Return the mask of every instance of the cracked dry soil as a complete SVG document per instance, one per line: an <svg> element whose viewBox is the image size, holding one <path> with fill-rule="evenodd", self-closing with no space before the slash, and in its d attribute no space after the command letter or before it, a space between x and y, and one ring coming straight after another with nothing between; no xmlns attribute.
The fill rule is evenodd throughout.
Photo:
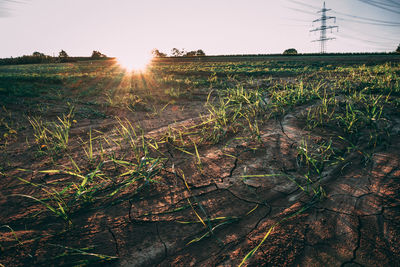
<svg viewBox="0 0 400 267"><path fill-rule="evenodd" d="M69 264L60 255L64 250L52 244L64 244L70 247L93 247L98 254L117 256L118 260L107 264L119 266L237 266L249 251L260 243L271 226L284 219L286 220L275 227L262 246L246 264L250 266L400 266L400 174L399 163L400 137L394 134L391 146L387 149L377 149L367 164L361 154L353 153L342 163L325 171L321 183L326 195L321 201L315 202L292 181L280 174L284 173L300 177L301 169L297 161L297 144L306 137L313 143L324 137L305 132L294 112L284 117L282 121L268 121L261 131L261 142L251 142L233 138L228 142L210 147L198 147L203 167L200 171L191 157L176 150L169 151L170 158L169 169L162 174L162 182L150 184L138 194L103 208L77 214L73 221L81 226L62 233L62 222L42 220L29 223L34 226L28 229L25 222L11 215L28 207L26 203L8 198L7 208L2 208L1 217L8 224L19 222L14 230L20 240L29 240L0 256L1 261L11 265L41 265L53 257L55 265ZM11 243L13 232L4 231L1 238ZM304 211L291 217L308 203L314 203ZM183 170L190 192L185 185L182 175L177 169ZM202 217L206 225L201 224L193 209ZM189 124L194 120L188 119L176 125ZM51 235L50 228L59 230L59 234ZM277 174L272 176L255 176L264 174ZM189 198L194 205L192 209L188 203ZM40 238L29 239L39 233ZM247 178L243 175L255 175Z"/></svg>

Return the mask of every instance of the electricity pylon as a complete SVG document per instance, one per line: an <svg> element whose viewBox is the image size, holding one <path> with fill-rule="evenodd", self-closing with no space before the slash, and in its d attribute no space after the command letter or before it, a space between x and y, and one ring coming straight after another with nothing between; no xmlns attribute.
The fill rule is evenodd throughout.
<svg viewBox="0 0 400 267"><path fill-rule="evenodd" d="M321 21L321 27L310 30L310 32L320 31L320 38L316 40L311 41L314 42L320 42L321 54L327 53L326 52L326 42L329 40L333 40L337 38L328 38L326 32L329 28L332 31L335 27L338 31L338 26L327 26L327 20L332 19L334 19L335 24L336 22L336 17L328 16L327 17L326 12L332 10L330 9L326 9L325 4L325 2L324 2L322 10L318 11L318 13L322 13L321 17L320 18L313 21L313 23Z"/></svg>

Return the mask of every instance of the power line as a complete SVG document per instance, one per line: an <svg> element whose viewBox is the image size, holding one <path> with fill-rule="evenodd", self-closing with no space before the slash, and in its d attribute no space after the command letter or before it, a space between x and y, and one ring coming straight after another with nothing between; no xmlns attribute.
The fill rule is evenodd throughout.
<svg viewBox="0 0 400 267"><path fill-rule="evenodd" d="M389 1L389 4L388 1L384 1L370 0L362 0L362 2L364 2L368 4L371 4L378 5L385 8L400 8L400 4L398 3L392 2L394 1Z"/></svg>
<svg viewBox="0 0 400 267"><path fill-rule="evenodd" d="M380 20L377 19L360 16L358 16L346 13L337 11L331 11L334 13L338 15L337 18L353 22L368 24L373 25L384 26L388 26L392 27L396 26L400 26L400 21L396 21ZM318 9L319 11L319 8L309 4L294 0L288 0L288 1L301 6L313 9ZM301 12L306 14L310 14L312 13L303 9L299 9L290 7L288 8L290 9ZM400 2L398 3L393 2L395 1L389 0L385 0L392 2L393 8L395 4L399 9L400 7ZM345 19L340 16L344 16L350 19ZM369 1L367 0L358 0L361 1Z"/></svg>
<svg viewBox="0 0 400 267"><path fill-rule="evenodd" d="M363 48L366 51L373 51L375 52L380 51L385 52L389 51L393 51L393 46L392 49L388 49L385 45L384 47L370 44L362 41L356 40L358 39L342 37L340 42L346 44L347 51L351 51L350 47L348 46L352 46L355 47L359 49Z"/></svg>
<svg viewBox="0 0 400 267"><path fill-rule="evenodd" d="M337 18L344 21L346 21L354 23L356 23L370 25L380 26L391 27L400 27L400 24L390 24L374 22L362 21L356 19L352 19L340 17Z"/></svg>
<svg viewBox="0 0 400 267"><path fill-rule="evenodd" d="M321 8L308 4L298 1L294 0L288 0L288 1L298 5L305 6L312 9L318 10Z"/></svg>
<svg viewBox="0 0 400 267"><path fill-rule="evenodd" d="M349 39L352 39L360 41L363 43L368 43L372 45L389 45L389 42L391 41L373 41L355 36L355 34L353 34L349 35L342 32L340 33L340 37L341 37Z"/></svg>
<svg viewBox="0 0 400 267"><path fill-rule="evenodd" d="M357 27L355 27L351 24L347 24L345 29L341 31L341 33L349 31L351 35L352 36L357 37L357 36L361 37L366 38L366 37L372 40L385 40L389 42L398 42L398 39L390 38L388 38L388 33L385 33L381 32L380 35L377 35L373 32L372 32L368 29ZM389 37L393 37L393 34L389 34ZM368 32L365 31L368 30Z"/></svg>
<svg viewBox="0 0 400 267"><path fill-rule="evenodd" d="M369 15L365 16L352 14L345 12L340 12L333 9L333 14L337 16L336 18L340 24L346 24L345 29L333 37L340 36L342 41L354 39L353 40L360 44L371 46L374 44L376 49L382 49L389 50L393 49L393 46L397 46L398 42L397 38L395 38L398 34L400 27L400 17L394 17L390 20L379 18L370 17ZM294 4L296 8L289 7L290 9L309 15L311 10L321 9L307 3L303 3L304 0L286 0L289 2ZM396 4L400 8L400 0L378 0L383 4L393 5L393 8ZM379 31L371 30L371 28L363 26L364 25L369 25L379 27ZM379 8L373 7L376 11ZM352 31L346 35L347 31ZM385 48L382 47L383 44Z"/></svg>
<svg viewBox="0 0 400 267"><path fill-rule="evenodd" d="M286 7L286 8L299 12L306 14L315 16L315 13L310 12L305 10L300 9L291 7Z"/></svg>
<svg viewBox="0 0 400 267"><path fill-rule="evenodd" d="M376 23L376 25L385 26L400 26L400 22L398 22L382 20L375 19L364 17L353 15L352 15L337 11L332 11L335 13L339 15L347 17L353 19L352 21L362 23L368 24L371 23ZM356 21L356 20L360 20L361 21Z"/></svg>
<svg viewBox="0 0 400 267"><path fill-rule="evenodd" d="M386 11L391 12L396 14L400 14L400 10L395 10L392 5L388 5L386 2L386 4L381 2L370 0L359 0L360 2L376 7ZM395 8L399 8L399 6L395 6Z"/></svg>
<svg viewBox="0 0 400 267"><path fill-rule="evenodd" d="M314 42L320 42L321 55L322 54L326 53L326 43L327 41L337 39L335 38L331 38L327 37L326 32L326 31L330 29L332 31L335 27L338 31L338 26L327 26L326 22L328 21L326 20L334 19L334 20L336 24L336 17L326 15L326 12L330 11L332 9L327 9L324 1L323 8L317 13L321 13L321 17L320 18L313 21L313 23L316 22L321 22L321 27L310 30L310 32L320 31L320 38L316 40L311 41Z"/></svg>
<svg viewBox="0 0 400 267"><path fill-rule="evenodd" d="M3 17L7 17L11 16L13 9L9 7L7 7L11 4L25 4L25 1L13 0L0 0L0 18Z"/></svg>
<svg viewBox="0 0 400 267"><path fill-rule="evenodd" d="M392 5L399 7L400 7L400 3L398 2L396 2L392 0L386 0L391 3L392 3Z"/></svg>

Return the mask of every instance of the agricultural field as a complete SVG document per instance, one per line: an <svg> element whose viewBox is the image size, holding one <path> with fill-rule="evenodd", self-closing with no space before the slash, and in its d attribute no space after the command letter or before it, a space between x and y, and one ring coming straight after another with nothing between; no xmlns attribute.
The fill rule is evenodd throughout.
<svg viewBox="0 0 400 267"><path fill-rule="evenodd" d="M77 265L150 266L400 266L400 55L384 55L237 57L207 57L188 59L155 59L146 71L128 73L113 60L50 64L0 66L0 266L73 266Z"/></svg>

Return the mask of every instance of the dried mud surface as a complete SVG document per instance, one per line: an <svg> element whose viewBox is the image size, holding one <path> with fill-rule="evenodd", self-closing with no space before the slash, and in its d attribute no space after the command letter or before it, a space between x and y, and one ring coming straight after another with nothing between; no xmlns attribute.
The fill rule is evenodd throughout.
<svg viewBox="0 0 400 267"><path fill-rule="evenodd" d="M0 196L0 225L12 225L14 232L2 227L0 235L1 252L0 262L6 266L39 266L53 258L53 265L68 265L70 259L56 258L66 250L56 244L73 248L94 247L95 253L119 257L108 264L118 266L237 266L249 251L259 244L272 226L279 222L261 247L246 264L250 266L400 266L400 172L399 165L400 137L394 133L389 149L377 148L370 161L366 163L361 154L351 154L343 163L324 171L322 182L326 195L321 201L316 202L297 187L295 183L280 174L285 173L300 177L301 169L297 161L297 145L305 136L313 143L326 136L309 135L296 117L299 112L292 112L279 121L272 120L265 124L261 132L261 143L232 138L221 145L198 147L203 169L198 168L192 157L175 150L170 150L169 168L163 173L162 182L147 185L138 195L130 197L129 192L119 201L98 209L93 209L75 214L72 220L77 226L63 233L63 222L54 218L38 217L34 220L24 219L26 214L33 214L38 207L25 199L9 197L13 194L29 194L31 190L6 176L1 177ZM174 127L194 124L202 106L193 104L185 109L168 107L161 122L137 114L130 119L141 123L148 134L156 135L162 133L167 125L175 122ZM18 174L17 168L25 165L31 160L20 146L11 156L15 165L8 172ZM114 123L110 119L99 121L87 121L87 125L106 132ZM200 222L188 203L188 199L195 203L194 209L204 220L205 226ZM72 129L72 135L87 130L81 123L81 128ZM267 173L275 176L245 178L244 175L261 175ZM182 176L178 169L182 170L190 190L186 186ZM16 245L14 235L23 243ZM229 220L217 219L229 216ZM197 242L192 241L204 237Z"/></svg>

